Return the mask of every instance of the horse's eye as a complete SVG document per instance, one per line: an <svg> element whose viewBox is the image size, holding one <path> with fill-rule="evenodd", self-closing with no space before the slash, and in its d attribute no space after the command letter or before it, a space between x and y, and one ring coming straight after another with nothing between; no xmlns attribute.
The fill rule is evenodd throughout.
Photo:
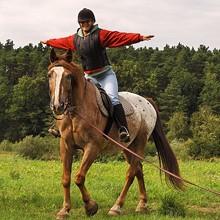
<svg viewBox="0 0 220 220"><path fill-rule="evenodd" d="M66 78L67 80L71 80L72 76L71 75L67 75Z"/></svg>
<svg viewBox="0 0 220 220"><path fill-rule="evenodd" d="M50 71L48 74L48 75L49 80L52 76L52 73Z"/></svg>

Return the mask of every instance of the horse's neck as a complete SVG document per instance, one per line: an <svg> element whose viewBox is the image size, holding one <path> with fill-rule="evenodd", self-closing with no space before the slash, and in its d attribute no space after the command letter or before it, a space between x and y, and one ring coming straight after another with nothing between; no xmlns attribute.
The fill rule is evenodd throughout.
<svg viewBox="0 0 220 220"><path fill-rule="evenodd" d="M92 82L85 80L84 88L83 103L83 107L85 108L83 108L86 112L91 113L97 111L97 105L96 94L96 90L95 86Z"/></svg>
<svg viewBox="0 0 220 220"><path fill-rule="evenodd" d="M88 95L90 92L88 88L88 83L84 77L85 76L78 76L77 82L76 85L72 85L72 96L71 100L72 106L78 113L81 112L85 111L86 108L88 108L86 103L88 102Z"/></svg>
<svg viewBox="0 0 220 220"><path fill-rule="evenodd" d="M100 129L104 129L105 123L106 123L106 119L101 113L98 106L96 96L96 89L93 83L89 82L90 81L85 81L86 84L84 86L85 90L84 91L83 100L79 106L78 105L77 111L73 116L72 120L73 126L73 131L75 127L76 128L79 128L74 130L78 131L79 137L83 133L89 135L93 134L94 131L94 129L92 133L91 132L90 126L92 125ZM96 133L94 133L94 135L96 135Z"/></svg>

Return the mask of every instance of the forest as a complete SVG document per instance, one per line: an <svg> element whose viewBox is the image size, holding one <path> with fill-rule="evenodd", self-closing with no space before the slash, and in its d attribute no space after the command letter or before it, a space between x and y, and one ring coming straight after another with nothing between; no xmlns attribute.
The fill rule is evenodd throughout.
<svg viewBox="0 0 220 220"><path fill-rule="evenodd" d="M220 156L220 50L216 49L210 50L209 47L202 45L197 49L179 44L175 46L166 45L163 49L147 47L135 48L132 46L109 49L107 51L113 67L117 75L120 91L128 91L139 94L145 97L151 97L157 102L168 138L171 140L178 140L185 141L191 146L190 150L192 155L208 157L216 156ZM0 43L0 142L4 140L8 140L12 142L20 141L28 135L39 136L43 137L49 134L47 131L53 120L49 106L49 100L47 70L50 48L46 47L41 44L35 45L30 44L23 47L15 48L12 40L8 40L4 43ZM77 54L74 54L74 62L79 62Z"/></svg>

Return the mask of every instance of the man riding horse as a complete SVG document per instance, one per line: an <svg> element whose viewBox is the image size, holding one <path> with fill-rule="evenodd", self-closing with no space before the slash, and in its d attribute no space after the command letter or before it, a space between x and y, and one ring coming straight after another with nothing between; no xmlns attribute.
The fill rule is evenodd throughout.
<svg viewBox="0 0 220 220"><path fill-rule="evenodd" d="M149 40L155 36L152 35L144 36L137 33L125 33L114 31L109 31L104 29L100 29L96 23L95 25L96 20L94 14L90 9L84 8L79 12L78 17L78 22L80 27L75 34L67 37L56 39L52 39L45 41L40 41L43 43L56 48L70 49L79 53L81 60L85 76L87 79L91 79L95 84L99 84L106 92L109 96L114 107L113 116L119 130L119 137L122 142L129 142L130 140L127 123L125 115L124 110L119 100L118 93L118 84L116 76L111 66L106 52L106 47L111 48L129 45L142 41ZM57 133L57 131L52 129L51 132L53 133Z"/></svg>

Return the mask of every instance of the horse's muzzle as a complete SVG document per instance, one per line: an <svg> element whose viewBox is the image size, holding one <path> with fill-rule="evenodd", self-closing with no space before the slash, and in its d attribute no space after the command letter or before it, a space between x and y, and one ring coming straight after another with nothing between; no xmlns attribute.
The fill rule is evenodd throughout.
<svg viewBox="0 0 220 220"><path fill-rule="evenodd" d="M56 104L51 104L50 107L53 112L57 115L59 115L64 114L66 110L66 106L64 102L59 102L61 103L54 105Z"/></svg>

